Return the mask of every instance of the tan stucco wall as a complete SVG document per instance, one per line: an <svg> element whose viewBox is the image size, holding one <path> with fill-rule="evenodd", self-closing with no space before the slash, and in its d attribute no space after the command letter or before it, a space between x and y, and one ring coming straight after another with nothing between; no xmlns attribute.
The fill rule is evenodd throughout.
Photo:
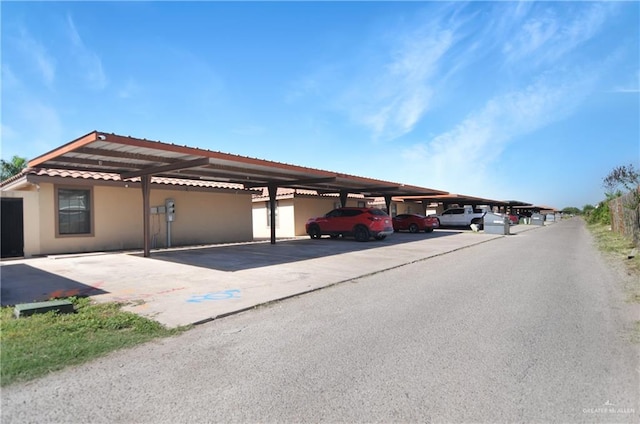
<svg viewBox="0 0 640 424"><path fill-rule="evenodd" d="M296 235L301 236L306 235L306 230L305 225L308 219L314 217L321 216L334 209L335 207L335 203L340 201L338 199L330 198L305 198L301 197L296 199L295 226ZM347 206L353 206L357 205L348 199L347 202Z"/></svg>
<svg viewBox="0 0 640 424"><path fill-rule="evenodd" d="M397 214L424 214L425 208L421 203L407 202L392 202L392 204L395 204L397 209ZM393 205L392 208L393 210Z"/></svg>
<svg viewBox="0 0 640 424"><path fill-rule="evenodd" d="M282 199L277 200L277 208L276 237L291 237L295 236L294 219L294 198ZM253 235L255 239L266 238L270 238L271 234L270 228L267 224L267 214L268 202L253 202L252 221L253 219Z"/></svg>
<svg viewBox="0 0 640 424"><path fill-rule="evenodd" d="M32 190L16 191L3 191L0 195L7 198L23 198L23 222L24 244L23 251L25 257L30 257L39 254L40 250L40 242L39 238L40 232L39 209L39 194L34 187Z"/></svg>
<svg viewBox="0 0 640 424"><path fill-rule="evenodd" d="M40 248L36 254L47 254L111 250L134 249L143 248L143 236L142 195L140 189L132 187L93 186L93 221L94 235L88 236L55 237L55 219L54 184L40 183L38 216ZM157 189L152 188L150 195L151 206L164 206L165 198L174 198L176 206L176 217L172 225L172 246L244 241L252 241L251 214L251 194L184 191ZM166 247L166 222L164 214L151 215L152 247ZM76 185L68 187L80 187Z"/></svg>
<svg viewBox="0 0 640 424"><path fill-rule="evenodd" d="M314 217L321 216L339 206L339 199L330 197L299 197L278 200L278 225L276 228L276 237L285 237L302 236L306 235L305 224L309 218ZM270 238L270 228L266 225L267 213L266 209L268 202L265 201L253 202L253 230L255 238ZM358 204L358 199L347 199L347 206L355 208Z"/></svg>
<svg viewBox="0 0 640 424"><path fill-rule="evenodd" d="M267 216L267 202L254 202L252 205L252 220L253 238L268 238L268 227L266 224Z"/></svg>
<svg viewBox="0 0 640 424"><path fill-rule="evenodd" d="M172 246L212 243L249 241L253 239L252 228L251 195L244 193L217 193L182 191L156 190L151 192L151 206L164 206L165 199L170 198L175 199L176 215L175 220L172 224ZM152 215L152 228L160 229L158 237L159 246L164 246L166 238L166 224L164 215Z"/></svg>

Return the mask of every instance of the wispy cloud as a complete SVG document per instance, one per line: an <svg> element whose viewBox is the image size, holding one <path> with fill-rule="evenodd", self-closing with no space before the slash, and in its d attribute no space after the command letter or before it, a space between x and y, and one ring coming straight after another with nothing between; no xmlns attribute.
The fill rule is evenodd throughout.
<svg viewBox="0 0 640 424"><path fill-rule="evenodd" d="M328 82L333 80L337 77L338 71L335 65L324 65L309 74L298 78L290 83L288 89L284 95L284 101L287 103L293 103L308 96L315 97L324 97L327 91L327 87Z"/></svg>
<svg viewBox="0 0 640 424"><path fill-rule="evenodd" d="M119 90L118 88L117 95L118 97L124 99L129 99L136 96L140 91L140 86L137 82L130 77Z"/></svg>
<svg viewBox="0 0 640 424"><path fill-rule="evenodd" d="M639 70L634 78L630 78L628 83L624 84L618 85L611 91L617 93L640 93L640 72Z"/></svg>
<svg viewBox="0 0 640 424"><path fill-rule="evenodd" d="M412 131L431 106L435 85L454 70L443 65L462 35L456 34L460 23L453 18L460 6L447 4L434 7L435 12L405 19L392 25L394 30L373 34L358 53L348 59L336 63L324 64L314 71L294 81L285 97L285 101L292 103L311 96L329 108L340 111L357 125L367 129L374 140L387 140L399 137Z"/></svg>
<svg viewBox="0 0 640 424"><path fill-rule="evenodd" d="M248 136L252 137L263 136L267 131L265 127L258 125L246 125L246 126L233 129L230 131L234 134L242 136Z"/></svg>
<svg viewBox="0 0 640 424"><path fill-rule="evenodd" d="M49 53L45 47L28 33L26 29L20 28L16 41L18 47L23 55L33 64L33 68L37 70L44 83L48 86L52 85L55 79L56 65L54 58Z"/></svg>
<svg viewBox="0 0 640 424"><path fill-rule="evenodd" d="M437 136L427 142L416 144L402 152L402 159L414 173L416 168L428 170L430 182L468 193L486 192L486 183L491 180L491 168L507 146L521 137L569 116L592 90L597 78L593 69L589 73L576 71L559 75L545 75L521 90L514 91L492 98L480 109L471 114L453 129Z"/></svg>
<svg viewBox="0 0 640 424"><path fill-rule="evenodd" d="M614 93L640 93L640 88L636 87L618 87L613 90Z"/></svg>
<svg viewBox="0 0 640 424"><path fill-rule="evenodd" d="M514 36L503 44L503 51L507 63L524 62L527 66L536 65L545 65L553 63L589 40L600 31L607 18L616 8L616 4L594 3L586 7L579 7L576 11L575 15L561 14L555 9L544 6L543 10L531 15L521 15L522 21L512 21Z"/></svg>
<svg viewBox="0 0 640 424"><path fill-rule="evenodd" d="M101 59L97 54L89 49L85 44L79 33L71 16L67 15L68 32L77 62L85 80L91 88L98 90L104 89L108 83L107 78L103 68Z"/></svg>
<svg viewBox="0 0 640 424"><path fill-rule="evenodd" d="M18 134L18 132L10 126L6 124L2 123L0 123L0 139L6 140L15 139Z"/></svg>
<svg viewBox="0 0 640 424"><path fill-rule="evenodd" d="M57 109L53 106L33 96L27 94L23 96L10 99L4 107L11 110L3 118L2 127L2 158L9 157L15 155L24 156L31 158L44 151L50 150L62 142L62 124ZM28 129L28 133L23 133L20 129Z"/></svg>
<svg viewBox="0 0 640 424"><path fill-rule="evenodd" d="M370 129L375 139L392 139L410 132L429 108L433 93L433 78L442 67L442 60L456 42L456 28L441 21L443 17L439 15L420 25L402 32L392 40L392 46L388 54L388 58L375 69L369 69L363 72L341 99L354 121Z"/></svg>
<svg viewBox="0 0 640 424"><path fill-rule="evenodd" d="M2 63L2 96L3 110L1 128L2 149L1 154L4 159L13 155L25 156L30 158L44 151L49 150L62 142L62 123L57 108L52 104L38 87L34 87L31 79L22 80L22 74L14 71L10 64Z"/></svg>

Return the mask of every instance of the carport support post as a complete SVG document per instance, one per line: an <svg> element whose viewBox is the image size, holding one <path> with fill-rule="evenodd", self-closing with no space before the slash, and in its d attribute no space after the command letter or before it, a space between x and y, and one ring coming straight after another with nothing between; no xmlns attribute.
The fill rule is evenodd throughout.
<svg viewBox="0 0 640 424"><path fill-rule="evenodd" d="M150 189L150 185L151 175L141 175L141 184L143 200L143 217L144 251L144 257L150 257Z"/></svg>
<svg viewBox="0 0 640 424"><path fill-rule="evenodd" d="M267 185L269 198L270 216L270 243L275 245L276 241L276 203L277 185L273 184Z"/></svg>
<svg viewBox="0 0 640 424"><path fill-rule="evenodd" d="M391 216L391 211L390 207L392 196L388 195L386 195L384 196L387 213Z"/></svg>
<svg viewBox="0 0 640 424"><path fill-rule="evenodd" d="M422 204L423 212L422 210L423 215L427 216L427 210L430 203L428 200L422 200Z"/></svg>
<svg viewBox="0 0 640 424"><path fill-rule="evenodd" d="M346 207L346 204L348 196L348 191L344 190L340 190L339 197L341 205L341 207Z"/></svg>

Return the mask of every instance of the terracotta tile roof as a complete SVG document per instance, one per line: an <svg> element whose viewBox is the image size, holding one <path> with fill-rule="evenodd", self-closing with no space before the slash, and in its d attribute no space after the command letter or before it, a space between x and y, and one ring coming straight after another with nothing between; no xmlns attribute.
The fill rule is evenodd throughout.
<svg viewBox="0 0 640 424"><path fill-rule="evenodd" d="M67 178L91 180L102 181L122 181L120 175L114 173L96 172L72 170L40 168L26 168L21 173L2 182L0 186L6 185L29 175ZM191 180L174 178L156 177L152 177L151 184L159 184L179 186L229 189L240 190L244 190L243 185L231 183L203 180ZM140 182L140 177L126 180L133 182Z"/></svg>
<svg viewBox="0 0 640 424"><path fill-rule="evenodd" d="M330 193L318 195L318 192L314 190L296 189L287 188L281 187L277 187L276 198L279 199L288 198L292 198L297 195L310 196L333 197L339 197L339 194L335 193ZM261 201L269 199L268 188L264 187L259 189L263 192L254 194L253 199L255 201ZM361 194L357 193L349 193L347 198L365 198L365 196Z"/></svg>
<svg viewBox="0 0 640 424"><path fill-rule="evenodd" d="M25 170L24 175L28 174L40 176L58 177L80 179L86 179L110 181L121 181L119 174L96 172L90 172L73 170L51 169L34 168Z"/></svg>

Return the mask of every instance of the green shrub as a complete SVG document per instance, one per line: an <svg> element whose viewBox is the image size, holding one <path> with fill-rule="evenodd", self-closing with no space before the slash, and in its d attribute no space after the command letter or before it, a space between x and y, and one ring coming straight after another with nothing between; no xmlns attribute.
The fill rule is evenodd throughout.
<svg viewBox="0 0 640 424"><path fill-rule="evenodd" d="M598 204L595 208L589 211L586 215L586 219L589 224L594 224L611 225L611 217L610 212L609 205L608 201L603 201Z"/></svg>

